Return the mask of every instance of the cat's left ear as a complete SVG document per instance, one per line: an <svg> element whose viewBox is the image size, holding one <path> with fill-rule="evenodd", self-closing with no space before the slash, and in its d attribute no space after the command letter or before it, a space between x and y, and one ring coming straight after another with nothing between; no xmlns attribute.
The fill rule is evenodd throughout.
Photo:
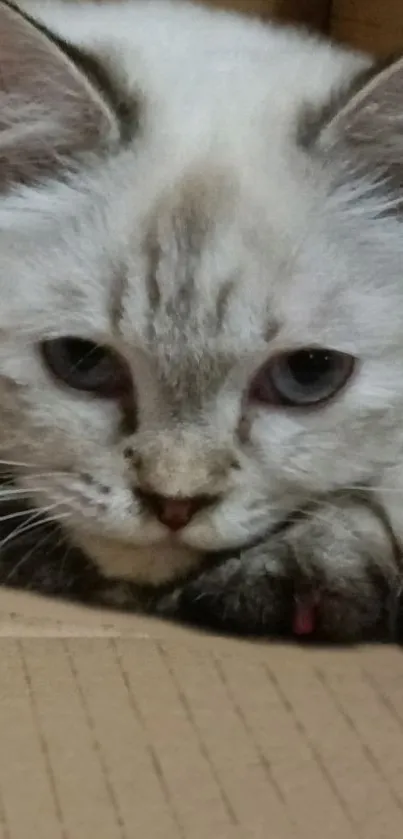
<svg viewBox="0 0 403 839"><path fill-rule="evenodd" d="M56 174L72 161L87 152L96 152L117 142L119 138L119 126L117 116L93 67L95 62L57 39L43 26L11 3L0 0L0 192L16 184L29 184L43 178Z"/></svg>
<svg viewBox="0 0 403 839"><path fill-rule="evenodd" d="M319 146L327 151L340 152L343 156L347 155L351 163L359 170L367 170L372 168L376 171L400 170L403 179L403 57L380 69L375 68L367 74L369 78L361 83L360 89L352 95L340 108L323 129L319 138Z"/></svg>

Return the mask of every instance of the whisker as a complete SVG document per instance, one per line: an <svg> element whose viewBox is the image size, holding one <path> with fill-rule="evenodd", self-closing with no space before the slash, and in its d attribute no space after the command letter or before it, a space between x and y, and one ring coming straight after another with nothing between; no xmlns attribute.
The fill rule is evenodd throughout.
<svg viewBox="0 0 403 839"><path fill-rule="evenodd" d="M42 517L44 512L48 513L62 505L60 501L48 507L40 509L26 521L24 522L4 538L0 543L0 559L1 557L1 552L7 544L17 537L38 527L48 523L55 524L56 522L50 518L47 519ZM67 512L64 514L60 514L57 519L58 522L62 518L68 517L72 514Z"/></svg>
<svg viewBox="0 0 403 839"><path fill-rule="evenodd" d="M24 468L34 468L38 465L37 464L24 462L22 461L6 460L0 460L0 466L4 465L5 466L10 466Z"/></svg>
<svg viewBox="0 0 403 839"><path fill-rule="evenodd" d="M36 512L38 508L34 508L36 509L31 509L27 510L25 509L9 514L3 515L5 516L0 516L0 524L6 521L12 520L16 518L20 518L25 516L30 513Z"/></svg>
<svg viewBox="0 0 403 839"><path fill-rule="evenodd" d="M0 502L5 499L16 497L23 495L28 495L33 492L43 491L46 488L42 486L37 486L28 489L24 488L18 488L20 487L15 488L5 489L4 490L0 488Z"/></svg>
<svg viewBox="0 0 403 839"><path fill-rule="evenodd" d="M29 495L29 490L25 489L18 489L11 486L7 489L0 488L0 501L7 501L8 498L14 498L14 496L25 495Z"/></svg>
<svg viewBox="0 0 403 839"><path fill-rule="evenodd" d="M71 473L66 469L50 469L43 471L44 464L40 464L32 462L30 463L22 461L6 460L0 460L0 478L8 476L15 477L15 468L30 470L36 470L33 474L37 476L44 476L67 475ZM3 471L2 467L12 467L6 471ZM31 474L27 474L31 477Z"/></svg>
<svg viewBox="0 0 403 839"><path fill-rule="evenodd" d="M43 539L39 540L30 550L23 555L23 556L10 571L6 577L3 584L9 583L18 572L28 561L34 552L45 545L54 535L54 533L50 533L48 532Z"/></svg>
<svg viewBox="0 0 403 839"><path fill-rule="evenodd" d="M57 470L53 470L41 471L37 471L22 475L25 478L39 477L43 477L64 476L72 473L65 470ZM15 470L11 470L7 472L3 472L0 467L0 483L3 478L7 477L11 479L16 479L17 476Z"/></svg>

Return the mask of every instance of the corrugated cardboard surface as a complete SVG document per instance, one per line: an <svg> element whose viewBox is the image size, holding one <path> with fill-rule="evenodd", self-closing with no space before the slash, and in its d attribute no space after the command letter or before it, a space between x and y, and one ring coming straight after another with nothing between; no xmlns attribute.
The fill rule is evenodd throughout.
<svg viewBox="0 0 403 839"><path fill-rule="evenodd" d="M0 839L353 839L396 839L403 834L403 655L389 647L342 652L240 642L211 637L140 618L91 611L1 591L0 602Z"/></svg>

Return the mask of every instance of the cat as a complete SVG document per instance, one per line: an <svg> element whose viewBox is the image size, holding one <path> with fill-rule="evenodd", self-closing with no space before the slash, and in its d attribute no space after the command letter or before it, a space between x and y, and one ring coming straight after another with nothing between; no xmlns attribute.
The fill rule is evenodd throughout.
<svg viewBox="0 0 403 839"><path fill-rule="evenodd" d="M2 472L0 566L2 583L136 608L218 629L342 642L391 637L396 632L402 575L403 501L403 60L379 66L370 58L306 33L187 3L163 0L94 4L26 3L0 2L0 451Z"/></svg>

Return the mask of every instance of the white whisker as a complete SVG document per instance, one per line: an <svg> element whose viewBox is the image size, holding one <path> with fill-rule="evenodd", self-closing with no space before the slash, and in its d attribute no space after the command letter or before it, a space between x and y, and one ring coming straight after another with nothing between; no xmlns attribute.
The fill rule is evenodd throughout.
<svg viewBox="0 0 403 839"><path fill-rule="evenodd" d="M22 510L9 514L3 515L5 516L0 516L0 523L18 518L24 517L28 514L36 512L38 508L36 508L27 510L26 509Z"/></svg>
<svg viewBox="0 0 403 839"><path fill-rule="evenodd" d="M24 468L36 468L37 465L32 463L22 462L24 461L4 460L0 460L0 465Z"/></svg>
<svg viewBox="0 0 403 839"><path fill-rule="evenodd" d="M15 469L36 470L32 474L28 473L30 477L35 475L38 476L45 476L66 475L70 474L68 470L64 469L51 469L43 471L44 464L40 464L32 462L30 463L22 461L10 460L0 460L0 478L3 476L15 477ZM7 471L3 471L2 467L11 467Z"/></svg>
<svg viewBox="0 0 403 839"><path fill-rule="evenodd" d="M18 487L9 486L11 487L9 489L1 487L0 492L0 502L6 500L9 498L14 498L14 496L25 495L29 495L29 490L25 489L21 489Z"/></svg>
<svg viewBox="0 0 403 839"><path fill-rule="evenodd" d="M40 540L27 552L23 556L10 571L5 579L5 583L9 583L10 581L27 562L34 552L45 545L55 534L49 532Z"/></svg>
<svg viewBox="0 0 403 839"><path fill-rule="evenodd" d="M1 552L5 546L18 536L20 536L25 533L45 524L56 522L50 518L46 519L42 518L44 512L48 513L61 506L61 502L58 502L46 508L38 509L36 513L5 537L0 543L0 558L1 556ZM57 522L62 518L68 517L72 514L67 512L58 515Z"/></svg>
<svg viewBox="0 0 403 839"><path fill-rule="evenodd" d="M24 488L16 488L12 487L9 489L4 489L0 488L0 502L5 499L16 497L23 495L29 495L30 493L42 491L46 488L42 486L37 486L28 489Z"/></svg>

